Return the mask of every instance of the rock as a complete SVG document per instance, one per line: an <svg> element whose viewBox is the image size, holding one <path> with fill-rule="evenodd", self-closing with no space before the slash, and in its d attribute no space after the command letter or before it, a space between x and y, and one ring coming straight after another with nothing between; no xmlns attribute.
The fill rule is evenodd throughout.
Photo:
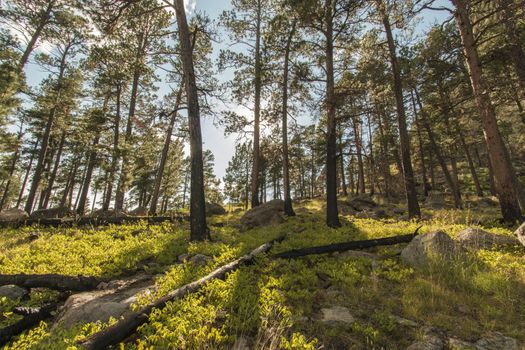
<svg viewBox="0 0 525 350"><path fill-rule="evenodd" d="M177 259L180 263L182 263L188 260L189 256L189 254L180 254Z"/></svg>
<svg viewBox="0 0 525 350"><path fill-rule="evenodd" d="M142 275L126 279L112 281L99 286L99 290L92 291L74 294L69 297L61 309L57 318L56 325L61 324L67 328L79 323L85 323L101 321L106 323L110 317L118 318L126 315L131 312L130 305L136 301L139 294L150 293L154 288L154 284L150 276Z"/></svg>
<svg viewBox="0 0 525 350"><path fill-rule="evenodd" d="M452 350L477 350L475 345L471 343L455 338L450 338L448 341L448 347Z"/></svg>
<svg viewBox="0 0 525 350"><path fill-rule="evenodd" d="M26 289L19 287L15 285L3 285L5 286L0 286L0 298L2 297L6 297L7 299L14 300L20 299L28 295L29 293Z"/></svg>
<svg viewBox="0 0 525 350"><path fill-rule="evenodd" d="M422 267L426 265L434 259L445 259L450 260L462 256L463 252L460 246L457 245L452 238L442 231L437 231L435 232L422 234L415 237L401 252L401 258L410 265L416 267Z"/></svg>
<svg viewBox="0 0 525 350"><path fill-rule="evenodd" d="M249 342L247 337L240 335L242 336L237 337L234 344L232 348L232 350L248 350L252 348L249 346Z"/></svg>
<svg viewBox="0 0 525 350"><path fill-rule="evenodd" d="M443 350L444 346L443 342L440 338L435 335L431 334L426 334L423 339L423 340L416 342L407 347L406 350Z"/></svg>
<svg viewBox="0 0 525 350"><path fill-rule="evenodd" d="M257 207L253 208L249 210L241 217L240 222L242 226L246 229L250 229L256 227L261 227L283 223L285 221L282 213L284 210L284 202L278 199L263 204Z"/></svg>
<svg viewBox="0 0 525 350"><path fill-rule="evenodd" d="M222 215L226 214L226 209L220 205L216 203L214 203L206 202L206 207L205 212L206 210L206 216Z"/></svg>
<svg viewBox="0 0 525 350"><path fill-rule="evenodd" d="M396 316L394 316L394 319L399 325L409 327L417 327L418 325L416 322L402 317Z"/></svg>
<svg viewBox="0 0 525 350"><path fill-rule="evenodd" d="M479 339L475 344L476 346L476 350L518 350L518 343L516 339L509 337L505 336L497 331Z"/></svg>
<svg viewBox="0 0 525 350"><path fill-rule="evenodd" d="M136 216L147 216L149 215L149 211L147 208L138 206L140 207L138 207L129 212L129 215Z"/></svg>
<svg viewBox="0 0 525 350"><path fill-rule="evenodd" d="M445 198L443 194L433 193L431 193L426 199L424 203L425 206L431 209L443 209L447 207L447 202L446 204Z"/></svg>
<svg viewBox="0 0 525 350"><path fill-rule="evenodd" d="M72 210L66 207L56 207L58 208L41 209L37 210L32 213L31 212L30 218L36 220L40 219L63 218L74 218L77 214Z"/></svg>
<svg viewBox="0 0 525 350"><path fill-rule="evenodd" d="M122 217L129 217L129 216L125 211L121 210L117 210L113 209L105 210L100 209L93 212L91 216L94 217L106 218L113 217L119 218Z"/></svg>
<svg viewBox="0 0 525 350"><path fill-rule="evenodd" d="M498 246L512 246L516 245L520 243L515 237L498 234L491 233L478 228L470 228L470 227L458 233L456 240L463 246L472 249L491 249Z"/></svg>
<svg viewBox="0 0 525 350"><path fill-rule="evenodd" d="M478 199L476 203L478 207L487 208L493 207L497 207L499 205L498 202L497 198L493 197L484 197L479 199Z"/></svg>
<svg viewBox="0 0 525 350"><path fill-rule="evenodd" d="M525 221L515 232L515 234L520 242L521 242L521 244L525 246Z"/></svg>
<svg viewBox="0 0 525 350"><path fill-rule="evenodd" d="M366 195L360 195L350 199L346 202L349 206L358 211L369 210L374 208L377 207L377 204L370 196Z"/></svg>
<svg viewBox="0 0 525 350"><path fill-rule="evenodd" d="M0 222L12 222L21 221L29 218L29 217L28 213L23 210L15 208L11 209L7 209L0 211Z"/></svg>
<svg viewBox="0 0 525 350"><path fill-rule="evenodd" d="M335 306L328 308L321 308L322 317L321 321L327 323L336 322L340 322L344 323L351 324L355 322L355 317L351 314L349 309L345 307L339 306Z"/></svg>
<svg viewBox="0 0 525 350"><path fill-rule="evenodd" d="M212 258L208 256L201 254L197 254L188 259L190 260L188 261L197 266L204 265L209 261L213 259Z"/></svg>
<svg viewBox="0 0 525 350"><path fill-rule="evenodd" d="M32 231L28 233L27 240L30 242L32 242L40 238L40 233L36 231Z"/></svg>

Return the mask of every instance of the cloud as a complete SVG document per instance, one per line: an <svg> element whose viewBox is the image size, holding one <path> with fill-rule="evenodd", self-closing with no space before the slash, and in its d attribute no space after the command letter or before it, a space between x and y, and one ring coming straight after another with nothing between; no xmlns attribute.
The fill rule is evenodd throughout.
<svg viewBox="0 0 525 350"><path fill-rule="evenodd" d="M184 0L185 8L186 12L189 14L195 12L196 6L196 0Z"/></svg>

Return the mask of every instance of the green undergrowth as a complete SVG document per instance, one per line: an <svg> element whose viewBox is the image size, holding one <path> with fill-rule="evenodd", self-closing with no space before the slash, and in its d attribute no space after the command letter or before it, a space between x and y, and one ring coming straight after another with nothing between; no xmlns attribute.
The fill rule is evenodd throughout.
<svg viewBox="0 0 525 350"><path fill-rule="evenodd" d="M522 326L525 322L525 257L521 249L479 251L460 263L436 261L425 269L416 270L405 265L399 260L400 245L369 250L379 259L352 256L345 253L305 257L293 260L271 259L269 255L258 257L255 263L228 274L224 280L214 280L198 292L168 304L164 309L154 311L148 323L140 327L135 337L117 349L229 349L242 338L251 349L403 349L420 337L425 327L435 327L451 336L473 341L489 332L498 331L525 342ZM413 233L419 226L421 233L442 230L454 237L462 229L477 222L475 211L446 211L432 212L434 218L423 222L362 219L342 217L342 228L326 229L319 202L301 203L299 215L278 226L241 232L236 227L240 213L213 218L212 222L224 223L223 227L211 226L213 242L188 243L188 227L168 224L153 226L142 224L94 229L25 229L0 231L0 273L48 273L79 274L111 277L141 268L145 260L158 264L151 272L156 274L157 292L140 298L134 308L138 309L142 305L208 273L217 267L231 261L261 244L286 233L287 239L275 246L271 254L297 248ZM75 342L107 326L103 324L83 324L67 329L44 323L14 340L6 349L75 349ZM355 323L326 323L321 321L323 308L345 306L355 318ZM16 304L40 304L51 298L49 292L41 291L40 300L32 294L29 300L17 302L0 301L0 322L8 323L14 320L9 310ZM177 264L177 256L183 253L191 255L201 253L214 258L200 267L187 262ZM490 230L495 233L512 234L509 229L490 224ZM40 237L32 243L25 239L29 232L37 230ZM416 327L400 322L400 318L416 322Z"/></svg>

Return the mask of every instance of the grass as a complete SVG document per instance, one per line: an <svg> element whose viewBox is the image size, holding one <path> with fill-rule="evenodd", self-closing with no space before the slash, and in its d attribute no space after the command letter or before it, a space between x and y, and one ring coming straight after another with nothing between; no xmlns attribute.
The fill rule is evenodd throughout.
<svg viewBox="0 0 525 350"><path fill-rule="evenodd" d="M149 322L140 328L135 339L121 347L127 349L230 349L237 339L244 338L257 349L314 349L322 344L324 348L367 349L403 349L420 336L425 327L437 327L451 337L472 341L489 332L499 331L525 344L525 336L522 327L525 322L525 257L522 250L481 250L465 261L454 263L436 261L423 270L415 270L403 264L396 255L401 248L395 246L373 250L381 257L377 262L365 257L352 257L344 254L313 256L292 260L273 260L263 256L254 264L230 273L226 279L211 282L202 290L153 313ZM497 226L493 219L497 214L490 209L429 211L433 218L424 222L363 219L342 216L343 227L336 229L327 229L321 212L322 202L311 201L302 203L300 214L280 226L252 230L242 233L235 227L240 214L231 214L211 220L224 223L224 227L212 227L213 242L189 244L188 226L167 224L152 226L141 224L101 228L39 229L0 230L0 273L52 273L95 275L109 278L139 269L146 262L156 262L151 272L160 274L156 281L158 289L155 295L139 299L138 303L143 304L201 276L261 244L285 233L288 238L273 249L274 253L291 249L354 240L398 235L412 232L421 224L421 232L444 230L453 237L465 227L475 224L500 234L512 234L509 229ZM82 324L68 329L42 324L13 341L6 349L74 349L74 342L108 325L100 324ZM348 307L357 321L353 324L328 325L320 321L320 309L334 304ZM17 320L9 311L16 304L41 304L55 297L50 291L40 290L27 301L16 302L0 301L0 326ZM194 266L190 263L177 264L177 256L183 253L208 255L214 258L203 266ZM402 326L395 320L400 317L417 322L417 327ZM30 231L37 231L40 237L32 243L25 239Z"/></svg>

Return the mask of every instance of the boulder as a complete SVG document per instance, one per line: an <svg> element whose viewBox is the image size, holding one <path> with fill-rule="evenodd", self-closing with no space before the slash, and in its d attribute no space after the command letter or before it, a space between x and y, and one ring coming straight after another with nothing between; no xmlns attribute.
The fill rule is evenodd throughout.
<svg viewBox="0 0 525 350"><path fill-rule="evenodd" d="M520 243L515 237L504 235L491 233L478 228L470 228L470 227L458 233L456 240L463 246L470 249L491 249L498 246L512 246L516 245Z"/></svg>
<svg viewBox="0 0 525 350"><path fill-rule="evenodd" d="M150 293L154 288L154 283L149 276L141 275L121 280L117 280L106 283L101 283L98 290L74 294L68 298L58 314L56 324L62 324L67 328L79 323L87 323L100 321L107 322L111 317L118 318L126 315L131 312L130 305L136 301L139 294Z"/></svg>
<svg viewBox="0 0 525 350"><path fill-rule="evenodd" d="M241 217L240 222L244 229L250 229L256 227L261 227L283 223L285 221L282 213L284 210L284 203L282 200L276 199L249 210Z"/></svg>
<svg viewBox="0 0 525 350"><path fill-rule="evenodd" d="M418 341L412 344L405 349L408 350L443 350L444 346L443 342L440 338L435 335L431 334L426 334L421 341Z"/></svg>
<svg viewBox="0 0 525 350"><path fill-rule="evenodd" d="M463 251L460 246L456 244L454 240L443 231L437 231L435 232L422 234L417 236L402 250L401 255L402 260L414 267L422 267L428 265L431 261L435 259L439 260L444 259L451 260L459 257L463 255Z"/></svg>
<svg viewBox="0 0 525 350"><path fill-rule="evenodd" d="M138 207L129 212L129 215L136 216L147 216L149 215L149 211L147 208L138 206L140 207Z"/></svg>
<svg viewBox="0 0 525 350"><path fill-rule="evenodd" d="M216 203L206 202L205 206L206 206L205 210L206 212L206 216L210 217L211 216L218 215L222 215L226 214L226 209L220 205Z"/></svg>
<svg viewBox="0 0 525 350"><path fill-rule="evenodd" d="M476 201L477 206L483 208L497 207L499 205L498 202L497 198L493 197L482 197Z"/></svg>
<svg viewBox="0 0 525 350"><path fill-rule="evenodd" d="M118 218L125 217L129 217L128 213L122 210L111 209L107 210L99 209L92 213L92 217L108 218L111 217Z"/></svg>
<svg viewBox="0 0 525 350"><path fill-rule="evenodd" d="M347 205L358 211L370 210L376 207L377 207L377 203L368 195L360 195L350 199L347 201Z"/></svg>
<svg viewBox="0 0 525 350"><path fill-rule="evenodd" d="M0 211L0 222L12 222L21 221L29 218L29 217L28 213L21 209L15 208L11 208L13 209L7 209Z"/></svg>
<svg viewBox="0 0 525 350"><path fill-rule="evenodd" d="M431 209L443 209L447 207L447 204L445 198L443 194L433 193L427 197L424 203L425 206Z"/></svg>
<svg viewBox="0 0 525 350"><path fill-rule="evenodd" d="M521 242L521 244L525 246L525 221L515 232L515 234L520 242Z"/></svg>
<svg viewBox="0 0 525 350"><path fill-rule="evenodd" d="M29 294L27 290L23 288L19 287L15 285L3 285L5 286L0 286L0 298L2 297L6 297L7 299L14 300L20 299L28 295Z"/></svg>
<svg viewBox="0 0 525 350"><path fill-rule="evenodd" d="M201 254L197 254L189 258L189 263L190 262L195 265L200 266L200 265L204 265L209 261L213 259L209 256L208 256Z"/></svg>
<svg viewBox="0 0 525 350"><path fill-rule="evenodd" d="M476 350L517 350L519 349L517 340L513 338L505 336L499 332L495 332L483 337L476 342Z"/></svg>
<svg viewBox="0 0 525 350"><path fill-rule="evenodd" d="M326 323L339 322L350 324L354 323L356 321L355 317L351 314L349 309L345 307L339 306L334 306L329 308L322 308L321 311L322 318L321 321Z"/></svg>
<svg viewBox="0 0 525 350"><path fill-rule="evenodd" d="M30 218L36 220L42 219L63 218L73 218L77 215L74 211L67 207L55 207L57 208L41 209L37 210L30 214Z"/></svg>

